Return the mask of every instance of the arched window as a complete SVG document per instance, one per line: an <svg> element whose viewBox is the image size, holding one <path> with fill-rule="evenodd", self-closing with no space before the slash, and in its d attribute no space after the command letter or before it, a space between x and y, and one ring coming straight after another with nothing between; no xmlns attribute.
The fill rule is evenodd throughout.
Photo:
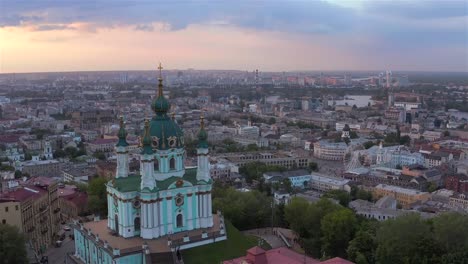
<svg viewBox="0 0 468 264"><path fill-rule="evenodd" d="M140 222L140 217L136 217L134 220L134 225L135 231L140 231L141 227Z"/></svg>
<svg viewBox="0 0 468 264"><path fill-rule="evenodd" d="M170 165L169 163L170 166L170 170L175 170L175 159L173 158L170 159Z"/></svg>
<svg viewBox="0 0 468 264"><path fill-rule="evenodd" d="M154 163L154 171L157 172L159 171L159 162L157 158L155 158Z"/></svg>
<svg viewBox="0 0 468 264"><path fill-rule="evenodd" d="M178 214L176 218L177 227L180 228L178 227L183 227L183 216L182 214Z"/></svg>

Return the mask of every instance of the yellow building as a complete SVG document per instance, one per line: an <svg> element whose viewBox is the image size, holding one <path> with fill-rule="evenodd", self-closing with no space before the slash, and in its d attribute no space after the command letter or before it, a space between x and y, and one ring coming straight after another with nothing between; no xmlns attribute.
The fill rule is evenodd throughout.
<svg viewBox="0 0 468 264"><path fill-rule="evenodd" d="M58 239L60 228L60 218L57 193L57 183L50 178L40 177L36 177L28 181L25 185L21 186L14 190L4 193L0 197L0 220L2 224L8 224L18 227L24 233L26 238L31 244L33 248L38 254L42 253L54 242Z"/></svg>
<svg viewBox="0 0 468 264"><path fill-rule="evenodd" d="M417 191L417 190L403 188L396 186L383 184L379 184L373 188L373 194L374 198L378 199L384 196L390 196L394 198L404 207L408 207L412 204L416 202L423 202L427 201L430 197L430 193L426 192Z"/></svg>

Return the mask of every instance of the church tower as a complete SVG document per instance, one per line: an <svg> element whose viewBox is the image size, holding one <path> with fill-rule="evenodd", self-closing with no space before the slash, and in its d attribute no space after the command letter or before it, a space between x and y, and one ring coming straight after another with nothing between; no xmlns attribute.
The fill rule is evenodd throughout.
<svg viewBox="0 0 468 264"><path fill-rule="evenodd" d="M149 120L145 120L144 135L142 142L142 149L140 157L141 184L141 191L152 191L156 187L156 183L154 178L153 155L153 151L151 146L151 142Z"/></svg>
<svg viewBox="0 0 468 264"><path fill-rule="evenodd" d="M51 145L49 141L47 141L49 140L45 141L44 151L43 156L44 154L44 158L48 160L53 159L53 154Z"/></svg>
<svg viewBox="0 0 468 264"><path fill-rule="evenodd" d="M197 174L197 180L199 181L203 181L208 182L210 178L210 173L209 152L208 145L207 141L208 135L205 129L204 118L203 113L200 118L200 130L198 134L198 138L197 157L197 163L198 167Z"/></svg>
<svg viewBox="0 0 468 264"><path fill-rule="evenodd" d="M128 144L126 140L127 134L125 127L124 121L122 115L120 118L120 128L118 134L118 142L115 147L116 154L117 158L116 177L117 178L119 178L128 177L129 171L128 150L127 148L129 144Z"/></svg>

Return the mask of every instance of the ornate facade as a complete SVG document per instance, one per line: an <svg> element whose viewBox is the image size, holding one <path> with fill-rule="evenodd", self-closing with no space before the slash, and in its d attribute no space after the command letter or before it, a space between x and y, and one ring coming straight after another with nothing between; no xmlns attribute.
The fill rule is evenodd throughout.
<svg viewBox="0 0 468 264"><path fill-rule="evenodd" d="M184 164L185 154L183 132L173 118L167 114L170 107L168 100L163 96L162 77L159 81L158 95L151 105L155 114L151 120L146 120L140 156L140 175L129 175L129 166L125 126L122 119L120 121L119 140L116 146L117 160L117 167L116 178L107 184L108 200L108 227L124 238L139 236L146 239L156 238L169 234L196 229L211 227L213 223L211 200L211 181L209 171L207 136L204 126L203 116L201 120L201 128L199 133L198 160L198 168L185 168Z"/></svg>
<svg viewBox="0 0 468 264"><path fill-rule="evenodd" d="M168 116L170 104L163 94L163 88L162 79L160 75L157 95L151 105L154 115L150 120L145 120L144 133L141 140L140 165L140 173L133 175L129 173L129 165L127 135L123 118L120 119L119 139L115 147L117 159L116 177L107 183L108 218L105 220L109 231L115 237L110 240L132 239L139 238L134 242L142 240L142 245L150 253L165 251L164 247L159 248L157 240L167 239L171 241L178 236L184 236L183 243L191 243L192 235L206 239L211 231L211 240L183 246L182 249L226 239L223 221L215 214L216 222L213 221L211 192L212 188L212 180L210 176L209 153L203 115L200 119L200 130L198 134L198 166L189 168L184 166L185 154L183 132L173 117ZM98 241L106 234L98 228L92 228L100 223L85 225L77 225L75 229L76 241L76 249L75 256L86 263L94 263L87 261L94 256L87 249L90 242L97 244L92 238ZM120 253L119 241L113 245L111 241L104 241L102 250L114 260L120 258L124 261ZM133 252L134 261L127 258L126 263L140 263L146 253ZM119 247L119 251L115 250L115 246ZM172 243L165 242L166 246Z"/></svg>

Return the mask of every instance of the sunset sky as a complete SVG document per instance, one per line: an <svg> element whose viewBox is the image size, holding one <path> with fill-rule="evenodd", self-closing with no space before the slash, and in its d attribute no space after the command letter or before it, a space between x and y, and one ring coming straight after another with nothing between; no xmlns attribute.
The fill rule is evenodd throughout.
<svg viewBox="0 0 468 264"><path fill-rule="evenodd" d="M122 0L55 0L0 0L0 73L15 72L69 71L82 70L143 70L154 69L160 60L170 69L228 69L274 71L309 70L375 70L468 71L468 1L430 0L387 1L337 0L282 1L206 0L199 1L157 0L126 1Z"/></svg>

